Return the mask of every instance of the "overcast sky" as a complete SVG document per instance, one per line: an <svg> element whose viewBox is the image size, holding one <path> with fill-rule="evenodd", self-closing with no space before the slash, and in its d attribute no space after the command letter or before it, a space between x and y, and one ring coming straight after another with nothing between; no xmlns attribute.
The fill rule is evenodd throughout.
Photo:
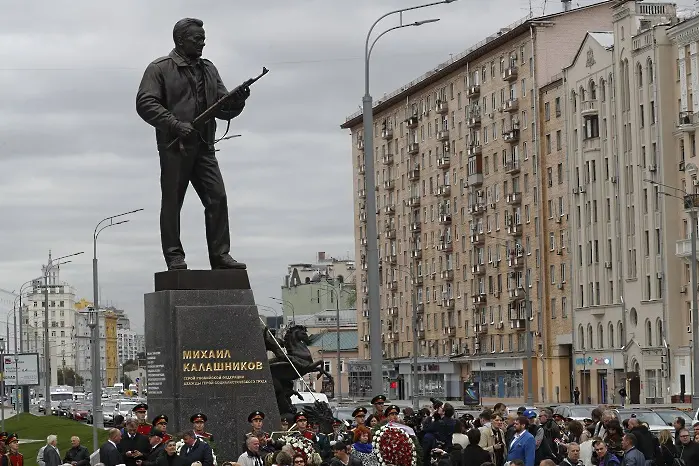
<svg viewBox="0 0 699 466"><path fill-rule="evenodd" d="M420 3L406 0L239 0L223 2L218 0L155 0L20 2L0 0L0 201L0 288L11 290L39 274L50 248L56 256L85 250L85 254L62 268L61 278L77 287L78 296L92 300L92 230L101 218L140 207L146 210L131 217L131 222L105 231L99 240L101 302L126 309L136 329L143 327L143 295L153 288L153 273L165 269L159 242L159 168L153 129L135 114L135 94L146 64L172 50L172 25L183 16L200 17L208 36L204 56L214 62L229 90L267 66L271 72L253 88L245 110L233 123L231 131L244 136L219 144L219 158L229 197L233 258L247 263L257 303L279 307L268 297L280 295L280 286L288 262L313 261L317 250L338 257L354 256L351 151L349 132L338 129L346 116L358 110L363 92L363 41L370 24L380 15L390 10ZM380 40L372 59L372 93L375 99L409 82L431 68L528 13L529 0L462 0L406 14L407 21L439 17L441 22L394 32ZM182 212L182 239L190 268L208 268L202 206L191 186ZM560 1L548 0L547 13L561 10ZM543 1L534 1L535 12L540 14ZM395 25L395 19L387 18L383 28Z"/></svg>

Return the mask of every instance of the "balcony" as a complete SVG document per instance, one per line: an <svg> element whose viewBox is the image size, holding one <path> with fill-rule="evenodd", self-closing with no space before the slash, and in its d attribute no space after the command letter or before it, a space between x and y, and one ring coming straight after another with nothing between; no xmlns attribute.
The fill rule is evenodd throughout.
<svg viewBox="0 0 699 466"><path fill-rule="evenodd" d="M454 271L452 270L444 270L440 272L440 277L445 280L449 281L453 281L454 279Z"/></svg>
<svg viewBox="0 0 699 466"><path fill-rule="evenodd" d="M517 224L519 225L514 225L508 226L507 231L509 235L513 236L518 237L522 235L522 231L521 224Z"/></svg>
<svg viewBox="0 0 699 466"><path fill-rule="evenodd" d="M393 138L393 129L391 128L383 128L382 131L381 135L382 139L389 140Z"/></svg>
<svg viewBox="0 0 699 466"><path fill-rule="evenodd" d="M361 139L357 141L356 146L358 150L363 151L364 149L364 143L363 139Z"/></svg>
<svg viewBox="0 0 699 466"><path fill-rule="evenodd" d="M394 306L387 308L387 314L390 316L397 316L399 312L399 308L395 306Z"/></svg>
<svg viewBox="0 0 699 466"><path fill-rule="evenodd" d="M394 156L391 154L384 154L382 158L382 161L384 165L392 165L394 162Z"/></svg>
<svg viewBox="0 0 699 466"><path fill-rule="evenodd" d="M442 300L442 306L446 308L448 310L453 310L455 306L455 300L452 298L445 298L443 299Z"/></svg>
<svg viewBox="0 0 699 466"><path fill-rule="evenodd" d="M450 214L440 214L439 217L439 223L443 225L448 225L452 223L452 218Z"/></svg>
<svg viewBox="0 0 699 466"><path fill-rule="evenodd" d="M410 207L416 207L420 205L420 197L418 196L411 196L407 201L407 205Z"/></svg>
<svg viewBox="0 0 699 466"><path fill-rule="evenodd" d="M476 84L477 85L472 85L467 87L466 91L466 95L468 98L472 98L477 97L480 95L480 85Z"/></svg>
<svg viewBox="0 0 699 466"><path fill-rule="evenodd" d="M420 314L424 313L424 303L420 302L421 303L417 303L416 308L417 313ZM422 279L421 275L419 278Z"/></svg>
<svg viewBox="0 0 699 466"><path fill-rule="evenodd" d="M517 159L512 159L508 161L507 161L505 165L505 173L508 174L514 175L519 173L520 171L520 167L519 160Z"/></svg>
<svg viewBox="0 0 699 466"><path fill-rule="evenodd" d="M485 243L485 235L481 234L472 234L470 237L471 243L475 245L481 245Z"/></svg>
<svg viewBox="0 0 699 466"><path fill-rule="evenodd" d="M471 267L471 269L473 274L478 275L484 275L486 272L486 268L485 264L476 264Z"/></svg>
<svg viewBox="0 0 699 466"><path fill-rule="evenodd" d="M504 80L510 82L518 79L518 70L516 66L510 66L504 70L502 75L503 79Z"/></svg>
<svg viewBox="0 0 699 466"><path fill-rule="evenodd" d="M452 337L456 335L456 328L453 326L448 326L450 327L446 327L443 329L443 333L445 336L449 336Z"/></svg>
<svg viewBox="0 0 699 466"><path fill-rule="evenodd" d="M448 197L450 196L450 185L439 185L436 192L437 196Z"/></svg>
<svg viewBox="0 0 699 466"><path fill-rule="evenodd" d="M365 164L360 164L358 167L358 174L360 175L364 175L366 173Z"/></svg>
<svg viewBox="0 0 699 466"><path fill-rule="evenodd" d="M410 224L410 229L412 233L419 232L421 229L421 223L419 222L414 222Z"/></svg>
<svg viewBox="0 0 699 466"><path fill-rule="evenodd" d="M521 203L522 197L521 193L517 192L512 192L514 193L508 193L506 197L506 203L509 205L518 205Z"/></svg>
<svg viewBox="0 0 699 466"><path fill-rule="evenodd" d="M678 120L678 130L682 132L694 132L696 128L695 124L696 118L692 111L688 111L684 112L680 112Z"/></svg>
<svg viewBox="0 0 699 466"><path fill-rule="evenodd" d="M437 248L439 251L449 253L453 251L453 243L450 241L440 241L438 244Z"/></svg>
<svg viewBox="0 0 699 466"><path fill-rule="evenodd" d="M416 181L420 179L420 167L421 166L417 165L412 169L408 170L408 175L407 173L408 180L412 181Z"/></svg>
<svg viewBox="0 0 699 466"><path fill-rule="evenodd" d="M469 213L473 215L481 215L485 213L487 209L487 206L483 203L477 203L470 206L469 207Z"/></svg>
<svg viewBox="0 0 699 466"><path fill-rule="evenodd" d="M365 211L361 211L363 212L360 212L359 217L360 222L366 222L367 220L367 213Z"/></svg>
<svg viewBox="0 0 699 466"><path fill-rule="evenodd" d="M425 330L423 329L421 329L417 331L418 337L418 339L423 340L425 339Z"/></svg>
<svg viewBox="0 0 699 466"><path fill-rule="evenodd" d="M418 248L413 248L411 251L411 257L415 259L421 259L422 257L422 250Z"/></svg>
<svg viewBox="0 0 699 466"><path fill-rule="evenodd" d="M398 333L396 332L389 331L384 334L385 336L385 341L388 342L393 342L397 340L398 338Z"/></svg>
<svg viewBox="0 0 699 466"><path fill-rule="evenodd" d="M450 158L447 154L446 156L443 155L437 159L437 165L439 169L448 169L450 166Z"/></svg>
<svg viewBox="0 0 699 466"><path fill-rule="evenodd" d="M473 329L475 334L487 334L488 332L488 325L486 324L474 324Z"/></svg>
<svg viewBox="0 0 699 466"><path fill-rule="evenodd" d="M388 205L384 207L384 213L387 215L391 216L395 215L395 210L396 212L395 205Z"/></svg>
<svg viewBox="0 0 699 466"><path fill-rule="evenodd" d="M412 284L418 286L422 286L423 284L423 276L421 275L419 275L412 280Z"/></svg>
<svg viewBox="0 0 699 466"><path fill-rule="evenodd" d="M365 199L366 197L366 190L364 189L362 189L358 191L358 197L361 199Z"/></svg>
<svg viewBox="0 0 699 466"><path fill-rule="evenodd" d="M596 137L592 138L587 138L583 140L583 152L594 151L600 151L600 139L599 137Z"/></svg>
<svg viewBox="0 0 699 466"><path fill-rule="evenodd" d="M469 117L467 120L467 126L470 128L475 128L481 125L481 116L479 111L475 111L471 112Z"/></svg>
<svg viewBox="0 0 699 466"><path fill-rule="evenodd" d="M482 185L483 181L483 174L481 173L469 173L468 177L467 178L467 182L469 186L473 187Z"/></svg>
<svg viewBox="0 0 699 466"><path fill-rule="evenodd" d="M691 252L692 246L691 239L684 239L676 242L676 256L687 259L691 258ZM697 250L699 250L699 241L697 241Z"/></svg>
<svg viewBox="0 0 699 466"><path fill-rule="evenodd" d="M407 126L410 128L415 128L418 126L419 122L418 116L416 115L411 115L406 121Z"/></svg>
<svg viewBox="0 0 699 466"><path fill-rule="evenodd" d="M598 106L596 100L584 100L581 105L581 116L587 116L598 115Z"/></svg>
<svg viewBox="0 0 699 466"><path fill-rule="evenodd" d="M444 100L437 100L435 107L435 111L440 114L443 114L448 112L448 106L446 101Z"/></svg>
<svg viewBox="0 0 699 466"><path fill-rule="evenodd" d="M417 154L419 151L419 143L415 142L413 142L408 145L408 153L411 154Z"/></svg>
<svg viewBox="0 0 699 466"><path fill-rule="evenodd" d="M525 330L526 326L526 320L524 319L516 319L510 321L510 325L511 329L516 330L522 331Z"/></svg>
<svg viewBox="0 0 699 466"><path fill-rule="evenodd" d="M515 288L511 289L508 291L509 297L511 301L515 301L526 298L525 297L525 293L526 294L524 289L522 286L518 286Z"/></svg>
<svg viewBox="0 0 699 466"><path fill-rule="evenodd" d="M365 246L367 246L368 242L366 237L362 237L360 240L360 245Z"/></svg>
<svg viewBox="0 0 699 466"><path fill-rule="evenodd" d="M519 103L517 98L513 98L506 101L503 106L503 111L508 112L513 112L518 111L519 107Z"/></svg>
<svg viewBox="0 0 699 466"><path fill-rule="evenodd" d="M510 129L503 132L503 140L507 143L517 143L520 139L520 131L518 127L514 127Z"/></svg>
<svg viewBox="0 0 699 466"><path fill-rule="evenodd" d="M396 265L397 263L397 255L395 254L391 254L386 257L386 261L391 265ZM394 280L390 285L389 289L393 291L397 291L397 281Z"/></svg>
<svg viewBox="0 0 699 466"><path fill-rule="evenodd" d="M524 265L524 259L520 252L520 254L518 255L511 255L508 259L508 266L515 269L519 269L523 267Z"/></svg>
<svg viewBox="0 0 699 466"><path fill-rule="evenodd" d="M487 295L484 293L480 293L473 296L472 301L474 305L479 305L488 303L487 302Z"/></svg>
<svg viewBox="0 0 699 466"><path fill-rule="evenodd" d="M387 288L392 291L397 291L398 289L398 281L396 280L392 280L387 284ZM389 255L389 261L390 259L391 255L390 257Z"/></svg>
<svg viewBox="0 0 699 466"><path fill-rule="evenodd" d="M439 130L437 134L437 139L440 141L447 141L449 138L449 131L447 130Z"/></svg>
<svg viewBox="0 0 699 466"><path fill-rule="evenodd" d="M476 143L471 145L467 148L467 155L470 156L474 156L481 155L482 153L482 146L480 143Z"/></svg>
<svg viewBox="0 0 699 466"><path fill-rule="evenodd" d="M385 238L390 239L395 239L396 237L396 229L392 226L387 226L385 230Z"/></svg>
<svg viewBox="0 0 699 466"><path fill-rule="evenodd" d="M384 189L388 190L392 190L395 189L395 184L394 180L387 180L383 182L383 185Z"/></svg>

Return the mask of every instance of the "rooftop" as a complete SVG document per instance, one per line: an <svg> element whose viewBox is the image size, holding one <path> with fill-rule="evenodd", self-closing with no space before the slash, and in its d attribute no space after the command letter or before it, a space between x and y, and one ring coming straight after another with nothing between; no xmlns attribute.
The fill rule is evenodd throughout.
<svg viewBox="0 0 699 466"><path fill-rule="evenodd" d="M329 331L313 336L311 346L316 347L320 347L325 352L337 352L337 332ZM356 330L340 331L340 351L350 351L358 349L358 333Z"/></svg>
<svg viewBox="0 0 699 466"><path fill-rule="evenodd" d="M506 43L516 37L528 31L531 26L554 19L562 15L573 13L601 5L613 3L617 0L605 0L600 2L561 12L535 17L529 15L503 28L459 54L440 64L421 76L376 100L373 105L373 112L377 113L403 100L411 94L422 89L439 80L492 50ZM341 128L348 129L358 125L363 119L361 110L347 117Z"/></svg>

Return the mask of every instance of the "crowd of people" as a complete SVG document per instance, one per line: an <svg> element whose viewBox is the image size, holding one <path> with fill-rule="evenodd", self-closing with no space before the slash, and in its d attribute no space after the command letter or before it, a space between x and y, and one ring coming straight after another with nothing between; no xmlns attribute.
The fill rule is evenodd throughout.
<svg viewBox="0 0 699 466"><path fill-rule="evenodd" d="M198 413L191 416L192 427L173 438L167 431L168 416L156 416L151 423L145 420L147 405L141 404L134 408L134 417L109 431L109 439L99 450L100 466L273 466L387 466L381 455L382 446L376 442L377 434L387 427L399 430L409 437L416 453L412 460L400 466L699 466L699 421L689 428L681 416L675 420L674 429L661 431L657 437L636 417L620 420L614 411L601 406L593 410L590 418L582 421L565 419L545 408L539 410L520 408L511 411L502 402L485 409L475 418L468 413L458 417L453 406L435 399L418 412L387 403L385 395L372 398L372 412L363 407L357 407L352 414L353 423L332 419L332 432L321 432L318 424L311 424L306 413L282 416L280 426L265 427L265 413L255 410L247 417L251 429L240 442L243 452L235 462L217 460L214 451L214 436L205 430L206 414ZM36 458L39 466L89 466L90 454L77 437L71 437L71 448L62 455L57 448L57 437L51 434ZM23 458L18 449L17 434L0 433L1 466L24 466Z"/></svg>

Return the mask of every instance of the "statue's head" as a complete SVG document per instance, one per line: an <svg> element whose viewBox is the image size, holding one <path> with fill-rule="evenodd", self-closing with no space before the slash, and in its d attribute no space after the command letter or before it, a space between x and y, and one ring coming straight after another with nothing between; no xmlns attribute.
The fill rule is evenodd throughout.
<svg viewBox="0 0 699 466"><path fill-rule="evenodd" d="M193 59L197 59L201 57L205 43L205 32L203 28L203 21L195 18L185 18L178 21L173 28L173 39L178 52L188 58Z"/></svg>
<svg viewBox="0 0 699 466"><path fill-rule="evenodd" d="M294 325L287 330L286 337L290 339L294 339L295 341L302 342L308 344L310 339L307 332L307 328L302 325Z"/></svg>

